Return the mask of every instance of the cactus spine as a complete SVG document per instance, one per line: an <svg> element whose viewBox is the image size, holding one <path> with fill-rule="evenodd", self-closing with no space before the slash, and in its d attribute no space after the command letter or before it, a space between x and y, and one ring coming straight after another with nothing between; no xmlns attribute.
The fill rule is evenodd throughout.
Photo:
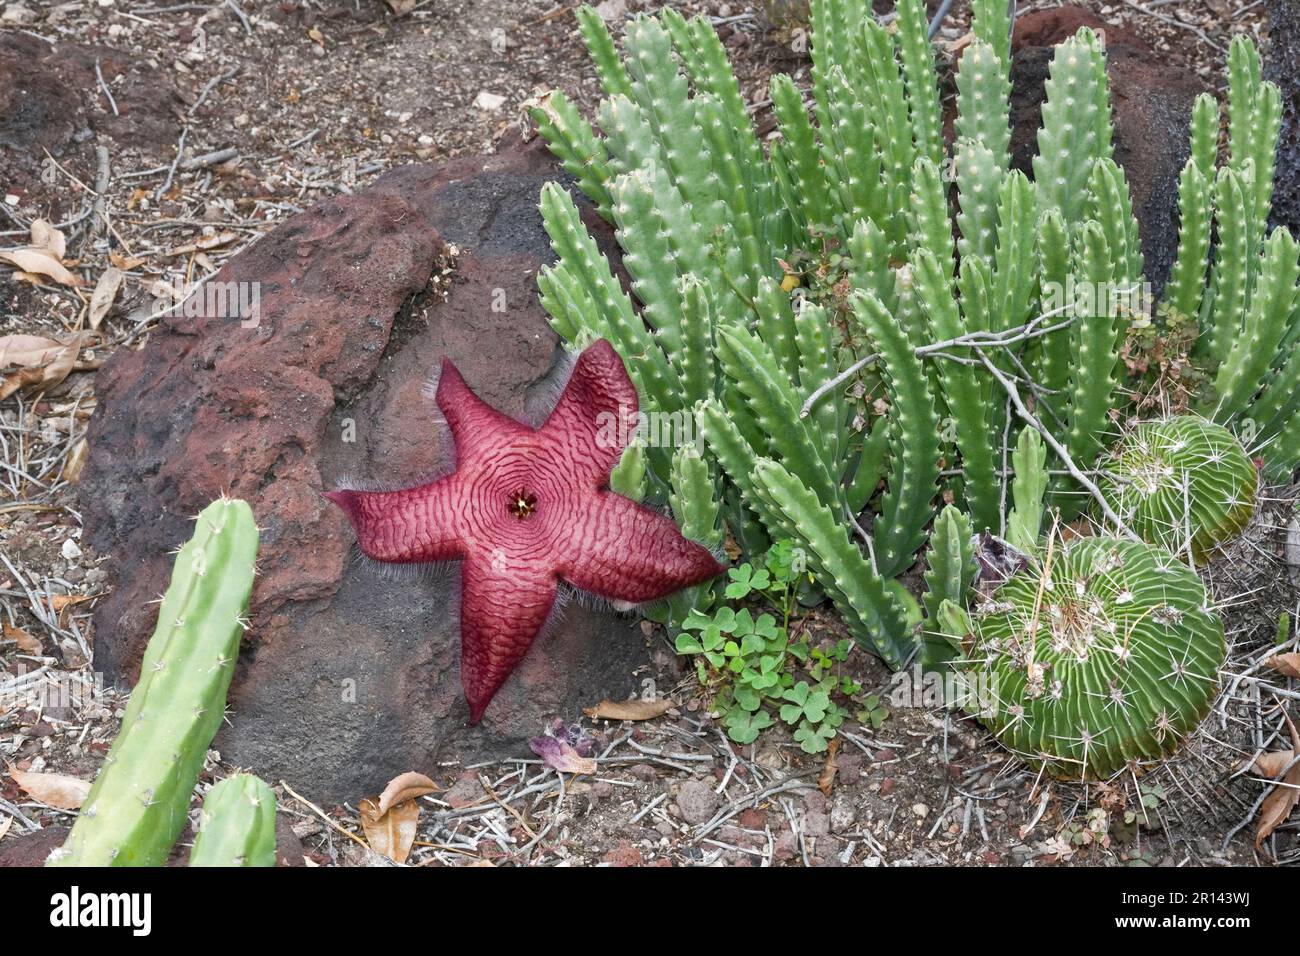
<svg viewBox="0 0 1300 956"><path fill-rule="evenodd" d="M162 599L157 626L143 657L140 680L132 691L119 733L62 849L51 855L50 864L72 866L161 866L185 823L189 803L208 748L220 724L252 590L258 535L251 509L245 502L222 498L200 512L192 538L178 551L169 588Z"/></svg>
<svg viewBox="0 0 1300 956"><path fill-rule="evenodd" d="M214 784L205 798L201 813L201 822L189 859L190 867L273 867L276 860L276 839L275 835L276 801L272 790L258 777L246 774L238 774Z"/></svg>
<svg viewBox="0 0 1300 956"><path fill-rule="evenodd" d="M1196 564L1204 563L1213 547L1241 531L1254 511L1257 476L1255 465L1228 429L1197 416L1186 415L1163 420L1142 422L1132 427L1100 463L1100 487L1117 515L1145 541L1162 545Z"/></svg>
<svg viewBox="0 0 1300 956"><path fill-rule="evenodd" d="M941 495L969 515L975 529L1004 530L1026 553L1036 549L1047 503L1068 521L1089 501L1056 453L1028 432L1017 446L1009 516L999 451L1013 428L985 360L1020 387L1079 472L1093 471L1129 401L1121 350L1141 303L1145 269L1128 184L1113 154L1105 53L1100 37L1085 28L1057 47L1050 66L1033 180L1010 168L1010 18L1001 0L972 0L974 39L958 61L956 135L950 162L941 134L938 91L922 0L901 0L893 29L877 23L865 0L813 0L812 110L789 76L770 83L779 134L768 151L760 141L716 35L707 21L670 11L631 20L620 52L599 16L585 7L578 20L606 94L595 133L555 96L535 113L539 130L597 207L614 222L636 303L623 292L562 188L546 186L541 207L559 261L538 278L556 332L574 344L606 336L628 361L646 411L688 412L700 426L721 517L743 550L787 537L811 551L807 529L773 501L773 481L788 475L846 530L843 545L863 552L839 566L888 581L914 564ZM1192 116L1191 157L1181 179L1179 251L1157 322L1195 324L1202 331L1195 359L1209 371L1202 409L1245 435L1249 408L1259 450L1276 474L1300 461L1300 307L1296 306L1295 245L1264 230L1278 103L1249 40L1238 40L1230 55L1229 161L1216 171L1218 116L1213 98L1198 99ZM681 498L670 450L647 448L648 495ZM840 588L825 564L818 585L859 619L884 617L866 590ZM956 184L956 245L947 200ZM1013 330L1023 336L1003 345L986 338Z"/></svg>
<svg viewBox="0 0 1300 956"><path fill-rule="evenodd" d="M1223 624L1207 605L1206 590L1195 573L1162 548L1137 541L1086 536L1048 553L1039 566L1017 573L974 613L963 668L991 684L980 696L982 720L1009 749L1058 777L1105 779L1133 765L1171 755L1209 710L1225 655Z"/></svg>

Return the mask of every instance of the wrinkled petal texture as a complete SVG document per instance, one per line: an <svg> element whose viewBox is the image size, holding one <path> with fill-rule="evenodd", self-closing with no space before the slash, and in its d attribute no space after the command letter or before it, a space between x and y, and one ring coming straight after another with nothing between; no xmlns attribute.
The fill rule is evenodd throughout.
<svg viewBox="0 0 1300 956"><path fill-rule="evenodd" d="M619 356L603 339L583 351L553 412L538 430L503 415L475 396L450 361L444 361L436 399L451 429L457 456L456 471L436 481L395 492L335 491L326 495L347 513L364 554L384 562L423 562L462 558L462 681L473 722L477 722L501 685L526 653L552 611L560 578L603 597L630 602L650 601L716 576L724 569L706 548L683 537L673 520L607 490L608 479L637 423L637 395Z"/></svg>

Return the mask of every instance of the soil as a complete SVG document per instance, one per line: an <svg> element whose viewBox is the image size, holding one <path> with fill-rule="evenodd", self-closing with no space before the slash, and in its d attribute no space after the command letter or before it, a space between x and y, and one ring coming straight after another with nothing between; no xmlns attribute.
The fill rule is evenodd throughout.
<svg viewBox="0 0 1300 956"><path fill-rule="evenodd" d="M546 90L560 87L590 115L599 91L567 2L468 0L302 0L254 4L119 0L55 3L0 2L0 26L9 41L116 51L53 69L51 89L75 82L91 113L94 141L63 143L52 168L38 151L0 174L3 244L22 243L33 218L63 223L84 214L101 173L95 145L108 150L107 232L73 224L66 260L96 278L114 261L140 259L74 374L32 403L25 394L0 401L0 435L6 468L0 476L0 683L9 689L42 666L93 681L91 610L103 591L103 565L131 556L94 554L79 545L80 519L73 505L77 447L94 401L94 368L110 349L140 347L160 280L211 270L293 211L363 184L391 166L488 151L510 127L526 130L522 105ZM688 671L673 692L680 709L649 723L587 725L600 760L596 774L563 778L537 762L419 768L447 789L421 799L421 828L410 864L797 865L1019 865L1266 864L1300 860L1296 823L1254 850L1252 805L1263 789L1238 767L1251 749L1271 742L1281 715L1252 705L1241 681L1184 756L1161 773L1162 795L1143 808L1133 780L1089 788L1047 781L1008 755L971 720L938 707L893 704L879 728L849 724L833 760L806 755L778 729L748 747L730 743L707 713L707 696ZM1278 609L1297 603L1285 558L1296 489L1279 489L1243 541L1210 575L1217 598L1227 604L1239 671L1268 646ZM20 770L93 778L116 731L122 700L107 692L15 708L0 697L0 757ZM1148 10L1126 2L1082 4L1142 37L1171 68L1192 70L1217 87L1229 32L1263 33L1261 7L1232 0L1173 0ZM716 18L750 103L761 104L772 72L808 73L795 4L683 3L679 9ZM277 785L281 806L304 845L309 865L388 865L362 844L356 799L335 808ZM84 302L70 290L11 281L8 267L0 295L0 334L63 335L78 325ZM38 827L67 825L73 813L38 803L7 774L0 775L0 849ZM874 660L855 653L847 666L866 686L888 695L891 679ZM235 157L169 173L183 128L185 157L233 149ZM121 114L152 100L166 104L164 122L126 123ZM965 32L968 5L958 2L940 36L953 40ZM816 614L808 624L821 641L839 637L836 621ZM645 6L608 0L601 6L619 18ZM204 782L232 771L213 751Z"/></svg>

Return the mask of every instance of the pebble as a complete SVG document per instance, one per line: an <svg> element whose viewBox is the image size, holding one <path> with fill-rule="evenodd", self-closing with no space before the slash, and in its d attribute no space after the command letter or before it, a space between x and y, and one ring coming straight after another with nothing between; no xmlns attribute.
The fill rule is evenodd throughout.
<svg viewBox="0 0 1300 956"><path fill-rule="evenodd" d="M892 793L895 787L895 779L891 777L887 777L881 782L879 791L882 796L886 796Z"/></svg>
<svg viewBox="0 0 1300 956"><path fill-rule="evenodd" d="M804 835L810 837L824 837L830 832L830 820L825 812L810 810L804 814L802 827Z"/></svg>
<svg viewBox="0 0 1300 956"><path fill-rule="evenodd" d="M841 833L851 830L856 823L857 813L852 796L844 791L836 794L832 801L829 815L831 828L834 832Z"/></svg>
<svg viewBox="0 0 1300 956"><path fill-rule="evenodd" d="M719 803L718 796L711 787L699 780L689 780L681 785L676 798L677 807L684 821L693 825L702 824L711 818Z"/></svg>
<svg viewBox="0 0 1300 956"><path fill-rule="evenodd" d="M924 819L930 812L928 806L923 803L915 803L912 808L913 813L919 818Z"/></svg>
<svg viewBox="0 0 1300 956"><path fill-rule="evenodd" d="M442 799L452 807L458 809L478 802L485 798L486 794L478 780L471 776L460 778L449 790Z"/></svg>
<svg viewBox="0 0 1300 956"><path fill-rule="evenodd" d="M108 576L107 571L101 568L92 568L86 572L85 579L88 584L98 584L104 582Z"/></svg>

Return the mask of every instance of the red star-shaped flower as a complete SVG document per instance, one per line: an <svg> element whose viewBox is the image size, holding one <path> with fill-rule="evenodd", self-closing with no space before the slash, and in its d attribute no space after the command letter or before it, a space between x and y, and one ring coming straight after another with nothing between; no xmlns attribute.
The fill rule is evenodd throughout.
<svg viewBox="0 0 1300 956"><path fill-rule="evenodd" d="M628 602L647 602L718 575L723 569L708 549L683 537L672 520L606 489L611 470L617 464L637 408L637 394L616 351L602 339L583 351L555 408L539 430L509 418L483 402L471 391L450 361L444 359L436 399L451 429L457 455L456 471L427 484L391 492L334 491L326 494L349 515L363 553L378 561L406 563L461 559L462 599L461 603L462 681L473 723L478 721L493 696L527 651L554 606L559 580L606 598Z"/></svg>

